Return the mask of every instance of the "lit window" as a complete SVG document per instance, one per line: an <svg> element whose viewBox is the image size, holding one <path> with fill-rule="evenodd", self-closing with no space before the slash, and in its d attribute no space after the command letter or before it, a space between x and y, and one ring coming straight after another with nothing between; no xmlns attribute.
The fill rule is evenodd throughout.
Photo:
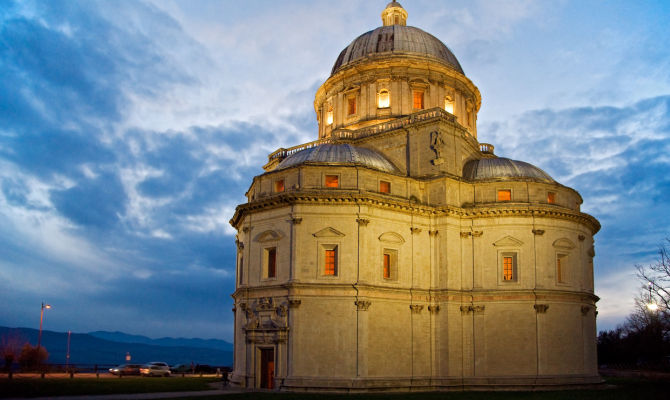
<svg viewBox="0 0 670 400"><path fill-rule="evenodd" d="M325 178L325 186L329 188L338 188L339 186L339 176L337 175L326 175Z"/></svg>
<svg viewBox="0 0 670 400"><path fill-rule="evenodd" d="M379 187L379 191L382 193L390 193L390 182L384 181L380 181Z"/></svg>
<svg viewBox="0 0 670 400"><path fill-rule="evenodd" d="M565 265L566 255L564 254L559 254L558 256L557 254L556 265L556 270L557 282L562 283L566 282L565 281Z"/></svg>
<svg viewBox="0 0 670 400"><path fill-rule="evenodd" d="M331 125L333 122L333 109L334 108L330 107L327 112L326 115L326 123L327 125Z"/></svg>
<svg viewBox="0 0 670 400"><path fill-rule="evenodd" d="M503 190L498 190L498 201L511 201L511 190L507 189Z"/></svg>
<svg viewBox="0 0 670 400"><path fill-rule="evenodd" d="M424 92L422 91L414 91L413 94L413 108L416 109L423 109L424 107Z"/></svg>
<svg viewBox="0 0 670 400"><path fill-rule="evenodd" d="M379 92L378 99L378 108L388 108L390 105L390 98L389 91L387 90L383 90Z"/></svg>
<svg viewBox="0 0 670 400"><path fill-rule="evenodd" d="M354 97L349 97L348 100L348 115L352 115L356 114L356 98Z"/></svg>
<svg viewBox="0 0 670 400"><path fill-rule="evenodd" d="M267 265L267 269L266 267L267 275L266 273L267 278L275 278L276 276L276 248L274 247L266 249Z"/></svg>
<svg viewBox="0 0 670 400"><path fill-rule="evenodd" d="M502 280L505 282L511 282L517 280L517 258L515 253L502 253Z"/></svg>
<svg viewBox="0 0 670 400"><path fill-rule="evenodd" d="M276 180L274 186L275 192L279 193L280 192L284 192L285 188L284 184L284 180L283 179L281 180Z"/></svg>
<svg viewBox="0 0 670 400"><path fill-rule="evenodd" d="M453 114L454 112L454 102L452 97L450 96L446 96L445 98L445 102L444 109L449 113Z"/></svg>
<svg viewBox="0 0 670 400"><path fill-rule="evenodd" d="M548 192L547 195L547 203L553 204L554 202L555 204L556 193L552 192Z"/></svg>
<svg viewBox="0 0 670 400"><path fill-rule="evenodd" d="M326 249L324 256L324 275L337 276L337 246L332 249Z"/></svg>
<svg viewBox="0 0 670 400"><path fill-rule="evenodd" d="M383 255L383 276L386 280L391 278L391 255L386 253L384 254Z"/></svg>

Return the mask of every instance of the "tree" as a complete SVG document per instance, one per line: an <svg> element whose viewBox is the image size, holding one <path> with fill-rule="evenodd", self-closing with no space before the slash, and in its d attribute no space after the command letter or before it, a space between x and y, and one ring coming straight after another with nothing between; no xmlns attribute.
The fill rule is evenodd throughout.
<svg viewBox="0 0 670 400"><path fill-rule="evenodd" d="M646 304L654 304L658 307L657 311L660 318L667 320L670 316L670 238L666 238L665 242L659 247L659 259L654 263L646 266L640 265L636 265L637 273L637 277L646 285L645 288L648 292L646 294L647 298L641 297L635 300L647 300Z"/></svg>
<svg viewBox="0 0 670 400"><path fill-rule="evenodd" d="M5 369L9 371L14 360L18 359L21 349L21 343L24 342L16 332L9 331L0 338L0 354L4 361Z"/></svg>
<svg viewBox="0 0 670 400"><path fill-rule="evenodd" d="M20 355L18 360L22 370L26 371L38 369L48 358L48 353L44 347L44 346L39 347L35 346L33 347L30 343L26 343L23 347Z"/></svg>

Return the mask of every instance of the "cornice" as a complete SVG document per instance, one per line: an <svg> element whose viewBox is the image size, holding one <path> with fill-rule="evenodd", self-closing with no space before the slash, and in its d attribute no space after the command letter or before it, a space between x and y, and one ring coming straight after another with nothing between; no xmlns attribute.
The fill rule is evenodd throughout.
<svg viewBox="0 0 670 400"><path fill-rule="evenodd" d="M573 221L586 226L595 234L600 230L600 223L591 215L563 208L534 205L523 203L512 203L477 205L465 208L452 206L433 206L365 191L340 189L313 189L286 192L262 198L237 206L234 216L230 219L230 224L237 229L244 215L251 213L292 205L303 204L354 205L365 205L425 216L450 216L468 219L483 218L516 217L554 218Z"/></svg>

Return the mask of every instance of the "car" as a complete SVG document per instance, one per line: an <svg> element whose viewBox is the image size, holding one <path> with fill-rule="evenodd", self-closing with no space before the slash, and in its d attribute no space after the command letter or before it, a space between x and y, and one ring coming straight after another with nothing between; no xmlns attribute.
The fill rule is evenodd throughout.
<svg viewBox="0 0 670 400"><path fill-rule="evenodd" d="M140 375L140 369L141 365L137 364L123 364L109 369L109 372L114 375L120 375L118 376L129 375Z"/></svg>
<svg viewBox="0 0 670 400"><path fill-rule="evenodd" d="M193 368L189 365L185 364L177 364L169 368L172 374L173 373L191 373Z"/></svg>
<svg viewBox="0 0 670 400"><path fill-rule="evenodd" d="M168 364L164 362L151 362L144 365L140 368L140 374L143 376L161 376L166 377L170 376L170 369Z"/></svg>

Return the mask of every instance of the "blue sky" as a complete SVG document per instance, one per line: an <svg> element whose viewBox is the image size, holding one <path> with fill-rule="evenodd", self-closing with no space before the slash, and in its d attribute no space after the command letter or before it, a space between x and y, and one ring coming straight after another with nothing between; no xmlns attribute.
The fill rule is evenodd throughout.
<svg viewBox="0 0 670 400"><path fill-rule="evenodd" d="M0 5L0 325L38 327L40 301L50 302L44 329L67 331L117 330L154 337L172 336L232 339L231 297L234 286L234 232L227 222L271 151L317 138L313 97L342 48L360 34L381 24L380 14L387 1L187 1L3 1ZM661 241L670 235L670 27L670 3L663 1L452 1L405 0L409 23L433 34L451 47L467 74L482 91L483 105L478 119L480 141L494 144L498 155L531 162L583 195L583 210L597 217L604 226L596 237L596 292L600 296L598 328L611 328L624 320L640 284L634 277L634 265L650 263Z"/></svg>

